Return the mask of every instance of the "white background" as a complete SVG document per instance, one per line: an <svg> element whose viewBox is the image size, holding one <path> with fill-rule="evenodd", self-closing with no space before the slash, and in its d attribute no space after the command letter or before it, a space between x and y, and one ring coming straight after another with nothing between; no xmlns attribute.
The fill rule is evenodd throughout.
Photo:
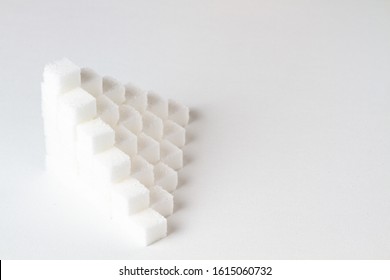
<svg viewBox="0 0 390 280"><path fill-rule="evenodd" d="M99 1L73 0L28 1L0 0L0 258L15 259L46 258L63 259L182 259L248 259L390 259L390 1L282 1L173 1ZM92 207L75 193L50 183L44 172L44 152L42 122L40 115L40 82L44 64L65 56L78 64L160 93L190 106L193 120L188 129L189 142L185 151L187 164L181 172L181 185L176 194L177 211L169 218L170 234L166 239L146 248L133 248L126 235L103 218L102 209Z"/></svg>

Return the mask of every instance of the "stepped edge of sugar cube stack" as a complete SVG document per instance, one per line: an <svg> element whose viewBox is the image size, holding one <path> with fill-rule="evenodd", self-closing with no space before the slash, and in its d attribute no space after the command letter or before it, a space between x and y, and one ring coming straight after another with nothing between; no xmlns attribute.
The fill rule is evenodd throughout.
<svg viewBox="0 0 390 280"><path fill-rule="evenodd" d="M42 103L47 167L62 181L64 186L71 185L92 193L102 193L110 203L109 210L112 219L128 226L139 245L149 245L167 235L167 217L173 213L173 194L178 184L178 172L183 166L183 148L185 144L185 129L189 120L189 108L172 100L165 100L155 93L145 91L131 84L122 84L112 77L100 75L88 68L82 68L65 58L45 66L41 85Z"/></svg>

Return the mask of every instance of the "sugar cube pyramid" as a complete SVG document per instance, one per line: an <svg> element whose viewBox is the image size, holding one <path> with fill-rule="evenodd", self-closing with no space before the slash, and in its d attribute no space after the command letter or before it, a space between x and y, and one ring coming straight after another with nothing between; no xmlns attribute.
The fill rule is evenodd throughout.
<svg viewBox="0 0 390 280"><path fill-rule="evenodd" d="M100 192L108 197L111 217L130 228L138 244L149 245L167 235L167 217L173 213L173 194L178 184L178 172L183 166L183 148L185 144L185 129L189 121L189 108L177 102L161 98L157 93L145 91L131 84L124 85L113 78L100 76L90 68L82 68L65 58L46 65L43 72L42 93L42 113L44 125L47 164L60 180L67 184L77 184L77 188L84 188L91 192Z"/></svg>

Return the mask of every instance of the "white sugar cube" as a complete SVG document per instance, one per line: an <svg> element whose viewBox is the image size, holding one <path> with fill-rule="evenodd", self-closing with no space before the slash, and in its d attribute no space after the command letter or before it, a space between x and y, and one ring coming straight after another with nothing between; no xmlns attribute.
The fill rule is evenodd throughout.
<svg viewBox="0 0 390 280"><path fill-rule="evenodd" d="M59 149L60 149L59 144L58 136L55 134L51 135L46 135L45 138L45 142L46 154L50 156L53 156L58 155Z"/></svg>
<svg viewBox="0 0 390 280"><path fill-rule="evenodd" d="M118 125L115 129L115 140L116 146L128 155L130 156L134 156L137 154L138 148L138 136L133 133L125 127L122 125Z"/></svg>
<svg viewBox="0 0 390 280"><path fill-rule="evenodd" d="M185 128L172 121L168 120L167 119L164 123L164 138L180 148L184 146L185 144Z"/></svg>
<svg viewBox="0 0 390 280"><path fill-rule="evenodd" d="M57 103L58 108L57 113L57 133L59 140L59 144L64 153L69 153L75 158L76 147L75 143L76 139L76 125L82 122L92 120L96 115L96 101L94 97L81 88L76 88L59 96Z"/></svg>
<svg viewBox="0 0 390 280"><path fill-rule="evenodd" d="M179 148L168 141L167 140L163 140L160 144L161 161L170 167L176 170L177 170L183 167L183 151Z"/></svg>
<svg viewBox="0 0 390 280"><path fill-rule="evenodd" d="M164 127L163 121L158 117L152 113L147 111L143 115L143 119L142 117L143 123L143 132L147 135L153 138L158 141L162 139Z"/></svg>
<svg viewBox="0 0 390 280"><path fill-rule="evenodd" d="M129 105L133 107L137 110L142 113L146 111L147 105L147 95L146 91L142 90L139 88L135 86L130 83L129 83L125 85L125 95L126 99L125 104Z"/></svg>
<svg viewBox="0 0 390 280"><path fill-rule="evenodd" d="M156 115L162 119L166 119L168 116L168 104L167 100L164 99L160 97L160 96L153 92L149 92L147 96L148 100L148 110L149 110Z"/></svg>
<svg viewBox="0 0 390 280"><path fill-rule="evenodd" d="M131 175L132 177L137 179L143 184L148 187L152 186L154 183L154 170L153 166L142 157L140 156L135 156L133 157L132 158Z"/></svg>
<svg viewBox="0 0 390 280"><path fill-rule="evenodd" d="M105 76L107 77L103 77L103 94L110 98L114 102L119 105L123 103L125 100L125 89L123 85L119 83L116 79L109 77Z"/></svg>
<svg viewBox="0 0 390 280"><path fill-rule="evenodd" d="M189 120L189 108L175 101L171 100L169 100L169 119L184 127L188 124Z"/></svg>
<svg viewBox="0 0 390 280"><path fill-rule="evenodd" d="M154 170L155 184L160 186L164 188L165 190L169 192L173 192L176 188L178 184L178 176L177 171L176 171L167 165L161 162L160 162L154 166Z"/></svg>
<svg viewBox="0 0 390 280"><path fill-rule="evenodd" d="M156 211L149 208L132 216L128 219L133 235L140 245L146 246L166 236L167 234L167 220L160 214Z"/></svg>
<svg viewBox="0 0 390 280"><path fill-rule="evenodd" d="M100 95L96 98L97 106L97 112L101 119L111 126L113 127L118 123L119 119L119 106L105 95Z"/></svg>
<svg viewBox="0 0 390 280"><path fill-rule="evenodd" d="M132 107L128 105L121 105L119 108L119 112L120 116L119 123L134 133L137 134L141 132L143 127L142 117L140 113Z"/></svg>
<svg viewBox="0 0 390 280"><path fill-rule="evenodd" d="M41 88L42 108L42 118L43 116L45 122L50 121L54 122L57 114L57 100L59 95L56 91L51 88L51 86L45 83L41 83Z"/></svg>
<svg viewBox="0 0 390 280"><path fill-rule="evenodd" d="M96 154L100 152L104 151L114 146L115 140L115 133L113 129L99 118L77 125L77 141L78 149L81 153Z"/></svg>
<svg viewBox="0 0 390 280"><path fill-rule="evenodd" d="M129 156L117 148L113 147L108 150L98 154L93 157L93 162L95 170L95 173L98 178L104 182L117 182L125 178L130 175L131 164Z"/></svg>
<svg viewBox="0 0 390 280"><path fill-rule="evenodd" d="M69 60L65 58L54 62L45 66L43 75L44 83L48 84L57 91L62 93L70 90L80 86L81 79L80 74L80 67L79 67Z"/></svg>
<svg viewBox="0 0 390 280"><path fill-rule="evenodd" d="M96 115L96 99L86 91L79 87L68 92L60 96L58 100L58 119L63 121L68 124L75 125L81 122L87 121L93 119Z"/></svg>
<svg viewBox="0 0 390 280"><path fill-rule="evenodd" d="M44 130L45 142L46 151L48 155L54 155L57 151L58 144L59 140L58 141L57 118L57 101L58 95L50 91L46 84L42 83L41 85L42 107L42 114Z"/></svg>
<svg viewBox="0 0 390 280"><path fill-rule="evenodd" d="M150 191L150 207L165 217L172 215L174 206L173 195L168 192L165 190L160 186L154 186L149 189Z"/></svg>
<svg viewBox="0 0 390 280"><path fill-rule="evenodd" d="M118 183L112 185L111 192L111 202L112 216L115 218L126 217L146 209L149 205L149 190L137 180L132 178L128 178Z"/></svg>
<svg viewBox="0 0 390 280"><path fill-rule="evenodd" d="M103 93L103 88L102 77L97 74L96 72L91 69L87 68L82 68L81 71L81 87L89 93L94 96L97 97Z"/></svg>
<svg viewBox="0 0 390 280"><path fill-rule="evenodd" d="M155 164L153 163L157 163L160 159L160 143L149 136L141 132L138 136L138 154L143 157L149 162Z"/></svg>

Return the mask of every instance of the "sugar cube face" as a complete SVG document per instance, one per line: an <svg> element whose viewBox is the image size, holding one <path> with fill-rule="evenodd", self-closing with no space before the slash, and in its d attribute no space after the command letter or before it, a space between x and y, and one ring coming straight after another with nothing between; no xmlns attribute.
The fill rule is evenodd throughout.
<svg viewBox="0 0 390 280"><path fill-rule="evenodd" d="M119 114L120 116L119 123L124 126L132 132L136 134L138 134L142 131L143 127L143 123L142 116L139 111L138 111L134 108L128 105L121 105L119 109Z"/></svg>
<svg viewBox="0 0 390 280"><path fill-rule="evenodd" d="M138 148L138 140L137 135L133 133L125 127L122 125L117 125L115 129L115 138L116 146L125 153L130 156L134 156L137 154Z"/></svg>
<svg viewBox="0 0 390 280"><path fill-rule="evenodd" d="M132 178L128 178L116 184L113 184L111 191L112 215L115 218L125 218L132 214L139 212L148 208L150 199L149 195L149 190L137 180Z"/></svg>
<svg viewBox="0 0 390 280"><path fill-rule="evenodd" d="M57 109L57 100L59 95L54 93L53 92L53 88L51 88L51 86L44 83L42 83L41 86L42 111L42 116L44 119L45 123L49 122L54 123ZM45 129L45 133L47 132Z"/></svg>
<svg viewBox="0 0 390 280"><path fill-rule="evenodd" d="M52 93L63 93L80 86L81 77L80 72L80 67L79 67L69 60L65 58L56 61L45 66L43 76L44 83L51 86L53 90Z"/></svg>
<svg viewBox="0 0 390 280"><path fill-rule="evenodd" d="M72 125L75 125L81 122L86 121L93 119L96 115L96 99L82 88L78 87L66 93L59 97L58 104L58 110L59 112L57 118L59 120L63 120L64 123L68 123Z"/></svg>
<svg viewBox="0 0 390 280"><path fill-rule="evenodd" d="M160 162L154 166L154 173L155 183L163 188L167 191L169 192L173 192L176 188L178 184L178 176L177 171L176 171L167 165L161 162Z"/></svg>
<svg viewBox="0 0 390 280"><path fill-rule="evenodd" d="M101 119L111 126L114 127L116 126L118 122L120 117L119 114L119 106L114 102L110 99L104 95L100 95L96 98L97 106L97 112Z"/></svg>
<svg viewBox="0 0 390 280"><path fill-rule="evenodd" d="M174 207L173 194L178 185L178 169L183 168L183 153L182 149L185 144L185 128L189 120L189 108L174 101L165 99L153 92L143 90L129 83L125 85L108 76L102 77L90 68L81 68L67 59L62 59L46 66L43 73L42 92L42 112L48 168L66 185L75 184L79 187L107 196L107 200L111 201L110 211L112 219L128 226L131 230L135 239L139 244L148 245L167 235L167 216L172 215Z"/></svg>
<svg viewBox="0 0 390 280"><path fill-rule="evenodd" d="M152 209L153 209L165 217L172 215L173 211L174 204L173 201L173 195L168 192L165 190L160 186L154 186L150 188L150 205Z"/></svg>
<svg viewBox="0 0 390 280"><path fill-rule="evenodd" d="M164 131L164 125L162 119L150 112L145 112L143 115L143 120L142 118L143 124L143 132L147 135L158 141L162 139Z"/></svg>
<svg viewBox="0 0 390 280"><path fill-rule="evenodd" d="M164 139L168 140L169 141L173 144L181 148L185 145L185 128L174 122L170 120L168 120L164 122Z"/></svg>
<svg viewBox="0 0 390 280"><path fill-rule="evenodd" d="M123 103L125 100L125 89L123 85L121 84L116 80L110 77L104 77L103 80L103 91L104 95L105 95L117 104L119 105Z"/></svg>
<svg viewBox="0 0 390 280"><path fill-rule="evenodd" d="M96 169L97 176L104 182L117 182L124 179L130 175L131 162L129 156L119 149L115 147L108 150L98 154L94 156L93 162Z"/></svg>
<svg viewBox="0 0 390 280"><path fill-rule="evenodd" d="M155 93L153 92L149 92L147 96L148 98L148 110L156 115L162 119L166 119L168 116L168 102Z"/></svg>
<svg viewBox="0 0 390 280"><path fill-rule="evenodd" d="M129 220L129 223L137 240L139 244L144 246L149 245L158 240L166 236L167 234L167 220L160 214L156 211L150 208L145 210L131 216Z"/></svg>
<svg viewBox="0 0 390 280"><path fill-rule="evenodd" d="M103 93L103 84L102 77L97 74L96 72L91 69L87 68L81 68L81 87L86 91L92 95L96 97L97 97Z"/></svg>
<svg viewBox="0 0 390 280"><path fill-rule="evenodd" d="M78 148L81 153L96 154L103 151L107 150L113 146L115 142L115 132L107 123L103 122L101 118L97 118L87 122L82 123L77 126L77 142Z"/></svg>
<svg viewBox="0 0 390 280"><path fill-rule="evenodd" d="M139 111L140 113L144 113L146 111L148 102L147 101L147 93L144 91L133 85L129 83L125 85L125 105L129 105Z"/></svg>
<svg viewBox="0 0 390 280"><path fill-rule="evenodd" d="M176 170L181 169L183 166L183 152L181 149L174 145L170 142L166 140L162 140L160 144L160 149L161 161L170 167Z"/></svg>
<svg viewBox="0 0 390 280"><path fill-rule="evenodd" d="M138 154L145 158L148 162L155 164L156 163L160 160L160 146L159 142L144 133L141 133L138 137Z"/></svg>
<svg viewBox="0 0 390 280"><path fill-rule="evenodd" d="M171 100L169 100L168 104L169 110L169 114L168 118L174 122L184 127L188 124L189 120L189 108L175 101Z"/></svg>
<svg viewBox="0 0 390 280"><path fill-rule="evenodd" d="M135 155L137 156L132 157L132 161L131 176L137 179L143 184L148 187L152 186L154 183L155 178L154 175L154 168L152 164L151 164L145 159L141 156L139 155Z"/></svg>

